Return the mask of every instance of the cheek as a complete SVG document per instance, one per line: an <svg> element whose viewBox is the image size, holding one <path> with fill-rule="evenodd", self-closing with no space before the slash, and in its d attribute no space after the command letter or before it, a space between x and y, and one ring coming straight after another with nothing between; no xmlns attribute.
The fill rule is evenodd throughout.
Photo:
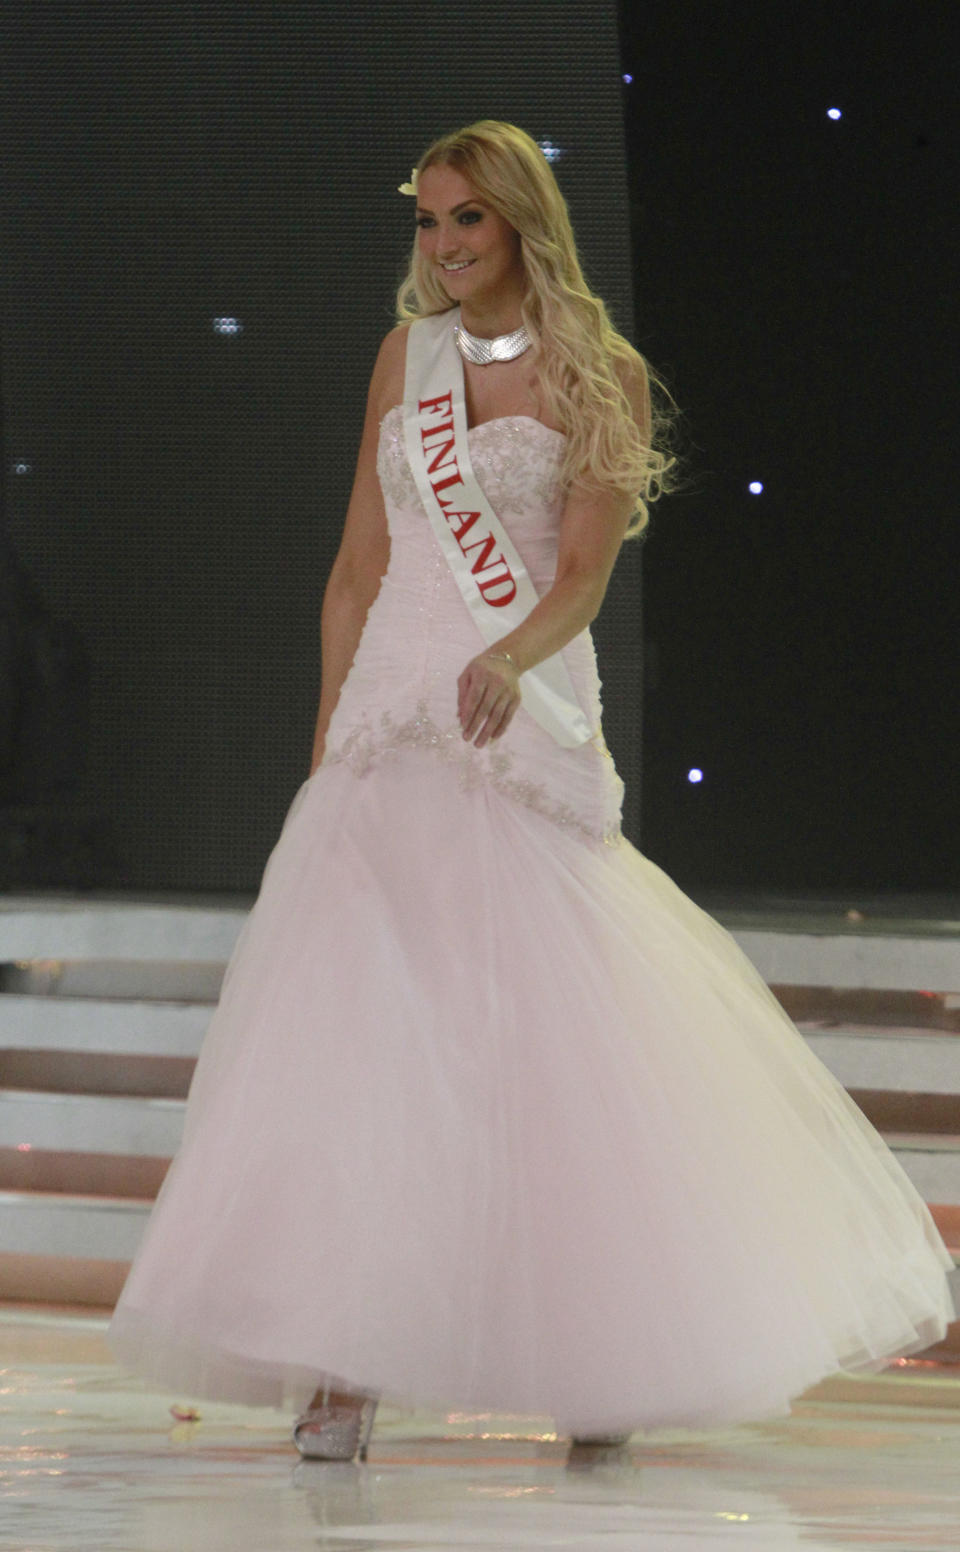
<svg viewBox="0 0 960 1552"><path fill-rule="evenodd" d="M418 240L418 252L421 262L427 265L432 266L435 262L435 246L428 237L423 237Z"/></svg>
<svg viewBox="0 0 960 1552"><path fill-rule="evenodd" d="M496 256L499 262L505 267L511 266L514 262L518 246L514 239L513 233L509 231L504 231L497 234L495 244Z"/></svg>

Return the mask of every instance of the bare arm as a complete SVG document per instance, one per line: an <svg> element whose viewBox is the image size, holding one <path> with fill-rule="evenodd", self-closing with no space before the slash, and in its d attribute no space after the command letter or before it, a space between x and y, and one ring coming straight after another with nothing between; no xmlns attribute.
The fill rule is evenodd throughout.
<svg viewBox="0 0 960 1552"><path fill-rule="evenodd" d="M378 593L389 558L390 544L385 512L376 467L380 419L392 401L390 395L396 385L398 365L402 375L405 328L394 329L382 342L371 380L355 478L348 506L341 543L325 588L321 616L322 682L310 770L312 776L322 761L329 722L357 649L368 611Z"/></svg>
<svg viewBox="0 0 960 1552"><path fill-rule="evenodd" d="M475 740L477 748L502 735L520 703L519 675L556 653L592 622L600 610L633 508L632 498L622 493L588 491L576 486L570 491L562 514L555 581L520 626L497 642L489 652L508 652L516 665L515 671L505 660L480 654L469 662L458 680L458 708L464 739ZM642 434L649 436L650 418L649 385L645 373L636 372L624 377L624 384Z"/></svg>

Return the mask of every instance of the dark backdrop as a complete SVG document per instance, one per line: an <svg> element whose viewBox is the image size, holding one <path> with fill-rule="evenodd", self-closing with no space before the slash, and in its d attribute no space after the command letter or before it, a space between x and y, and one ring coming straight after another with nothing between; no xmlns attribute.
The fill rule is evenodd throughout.
<svg viewBox="0 0 960 1552"><path fill-rule="evenodd" d="M955 4L866 0L712 6L689 0L641 5L629 0L621 6L625 101L635 262L637 344L670 374L688 418L690 490L661 509L645 549L644 848L683 883L795 889L830 886L955 887L960 883L960 675L958 671L960 528L957 517L957 225L960 12ZM703 784L686 783L690 767L703 768ZM765 482L762 497L747 493L753 478Z"/></svg>
<svg viewBox="0 0 960 1552"><path fill-rule="evenodd" d="M557 164L592 280L627 333L631 325L630 265L616 12L612 0L575 4L285 4L273 0L173 5L140 0L7 0L0 14L0 329L5 425L0 882L100 882L140 888L253 889L291 798L308 771L318 689L320 597L344 519L371 368L413 234L412 205L395 191L429 138L479 116L511 119L564 152ZM610 739L636 807L639 799L639 551L625 561L601 628ZM216 332L214 318L239 319L240 332Z"/></svg>

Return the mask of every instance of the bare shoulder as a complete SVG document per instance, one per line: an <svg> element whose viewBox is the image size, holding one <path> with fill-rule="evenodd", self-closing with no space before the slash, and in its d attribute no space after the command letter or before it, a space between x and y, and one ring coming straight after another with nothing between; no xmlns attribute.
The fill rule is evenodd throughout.
<svg viewBox="0 0 960 1552"><path fill-rule="evenodd" d="M378 360L389 362L403 361L406 350L406 340L411 321L404 321L393 328L385 335L381 343Z"/></svg>
<svg viewBox="0 0 960 1552"><path fill-rule="evenodd" d="M371 382L371 395L380 417L403 400L406 354L406 342L409 323L404 322L389 331L381 342Z"/></svg>

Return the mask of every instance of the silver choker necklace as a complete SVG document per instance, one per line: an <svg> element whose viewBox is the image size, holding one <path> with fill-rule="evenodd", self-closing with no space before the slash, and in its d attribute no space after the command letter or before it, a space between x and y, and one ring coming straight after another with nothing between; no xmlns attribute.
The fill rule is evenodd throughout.
<svg viewBox="0 0 960 1552"><path fill-rule="evenodd" d="M480 365L513 360L523 354L534 342L523 325L515 331L490 339L476 337L469 333L461 323L457 323L454 330L457 347L465 360Z"/></svg>

